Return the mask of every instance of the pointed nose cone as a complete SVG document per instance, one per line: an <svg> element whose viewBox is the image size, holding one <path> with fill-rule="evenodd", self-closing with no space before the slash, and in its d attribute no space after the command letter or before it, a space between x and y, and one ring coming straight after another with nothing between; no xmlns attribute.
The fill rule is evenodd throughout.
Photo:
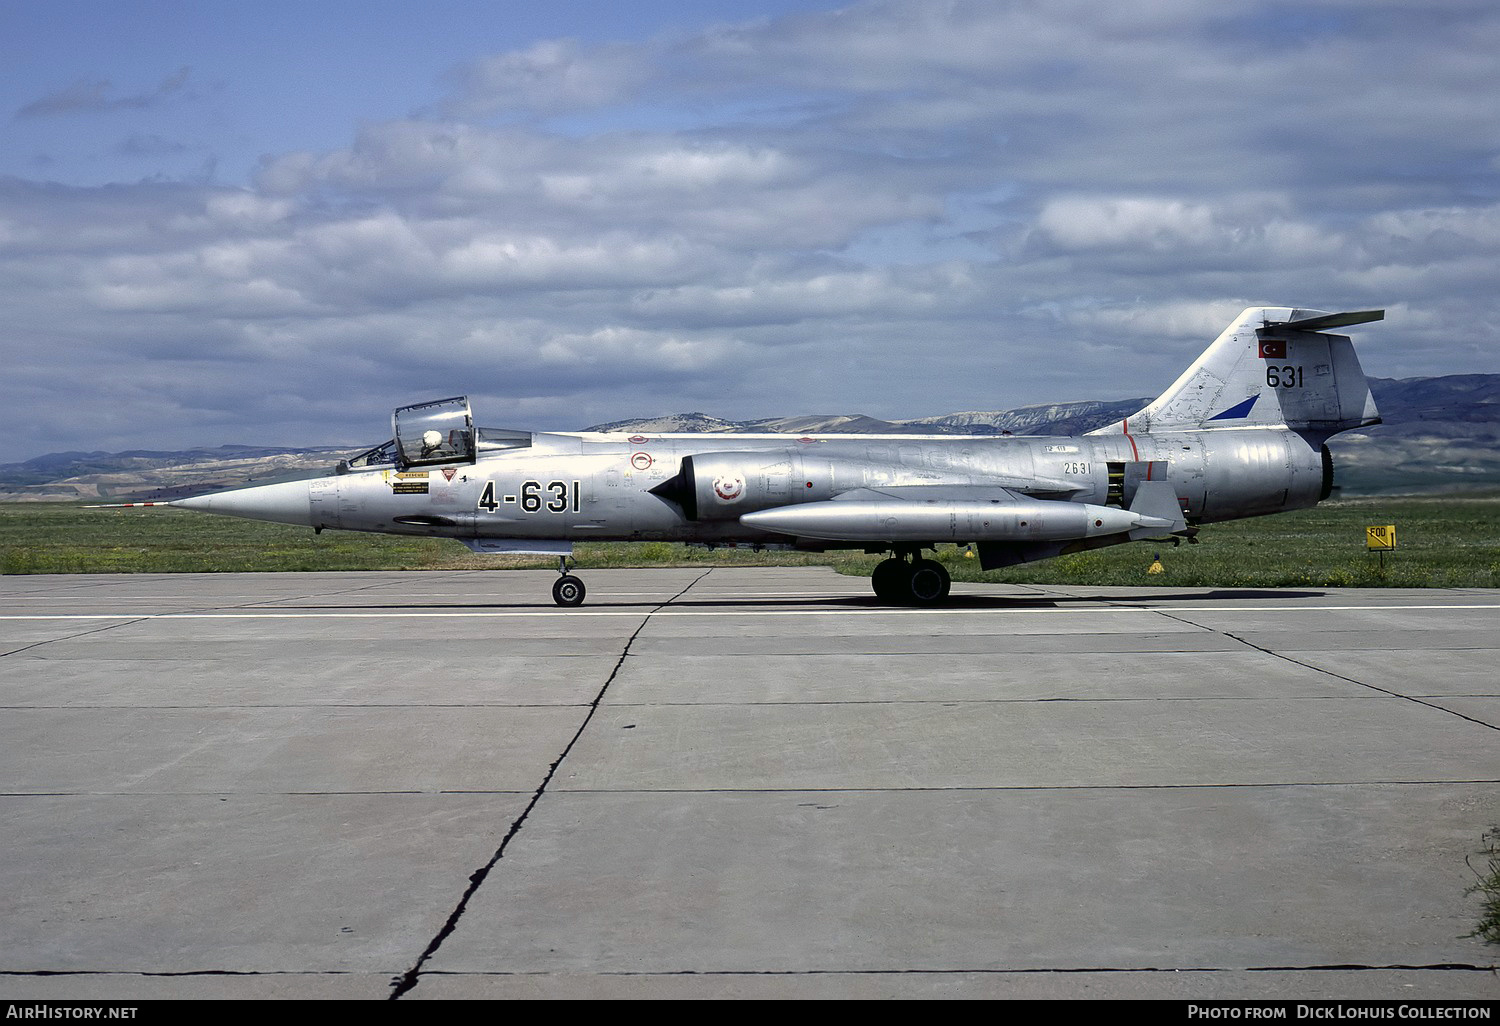
<svg viewBox="0 0 1500 1026"><path fill-rule="evenodd" d="M253 487L171 501L171 505L208 513L303 526L313 526L310 502L310 481L302 480Z"/></svg>

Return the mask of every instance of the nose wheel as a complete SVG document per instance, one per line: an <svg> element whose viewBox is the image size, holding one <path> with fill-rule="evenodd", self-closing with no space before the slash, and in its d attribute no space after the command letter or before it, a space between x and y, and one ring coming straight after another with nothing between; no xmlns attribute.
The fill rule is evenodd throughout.
<svg viewBox="0 0 1500 1026"><path fill-rule="evenodd" d="M555 604L564 607L575 607L581 605L586 595L586 588L582 580L567 572L567 558L559 556L559 579L552 585L552 594Z"/></svg>

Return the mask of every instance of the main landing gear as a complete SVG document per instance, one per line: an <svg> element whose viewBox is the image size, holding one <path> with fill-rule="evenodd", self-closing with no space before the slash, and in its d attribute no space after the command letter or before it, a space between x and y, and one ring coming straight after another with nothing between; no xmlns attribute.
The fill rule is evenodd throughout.
<svg viewBox="0 0 1500 1026"><path fill-rule="evenodd" d="M559 556L559 579L553 583L552 592L554 601L558 606L571 607L580 605L585 598L586 588L582 580L568 573L567 556Z"/></svg>
<svg viewBox="0 0 1500 1026"><path fill-rule="evenodd" d="M951 578L945 567L937 561L923 558L916 552L898 554L877 564L872 576L872 585L877 597L886 602L905 604L928 605L938 603L947 598L951 587Z"/></svg>

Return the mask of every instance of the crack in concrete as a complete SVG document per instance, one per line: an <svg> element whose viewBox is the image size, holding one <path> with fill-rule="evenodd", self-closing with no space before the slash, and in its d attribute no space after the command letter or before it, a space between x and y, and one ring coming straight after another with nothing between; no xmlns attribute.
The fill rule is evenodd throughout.
<svg viewBox="0 0 1500 1026"><path fill-rule="evenodd" d="M68 635L34 642L14 649L0 651L0 658L15 655L48 645L80 639L91 635L151 621L157 619L203 614L218 610L273 610L287 602L296 602L327 595L286 596L275 599L255 599L239 602L131 615L122 613L118 622ZM394 582L383 582L375 585L353 586L330 593L334 595L353 594L392 586Z"/></svg>
<svg viewBox="0 0 1500 1026"><path fill-rule="evenodd" d="M16 655L44 646L76 640L100 633L148 622L157 619L186 616L217 610L255 609L260 607L259 602L268 600L251 600L239 603L213 605L206 608L193 607L168 611L137 614L121 614L119 621L69 635L46 639L1 652L0 658ZM337 594L369 590L376 586L369 586L364 588L351 588ZM282 599L272 601L279 602L288 600Z"/></svg>
<svg viewBox="0 0 1500 1026"><path fill-rule="evenodd" d="M745 969L632 971L628 970L599 970L584 975L620 978L651 978L697 976L759 976L782 977L938 975L1005 975L1173 973L1239 973L1391 971L1471 972L1500 973L1500 964L1441 963L1423 964L1336 964L1254 966L1126 966L923 968L877 969ZM454 977L538 977L575 974L544 970L509 972L462 972L435 970L427 975Z"/></svg>
<svg viewBox="0 0 1500 1026"><path fill-rule="evenodd" d="M128 619L62 637L50 638L28 644L21 647L0 653L0 659L15 655L48 645L70 641L96 634L148 621L156 614L148 614Z"/></svg>
<svg viewBox="0 0 1500 1026"><path fill-rule="evenodd" d="M1228 638L1248 648L1329 677L1443 713L1492 730L1500 731L1500 726L1465 714L1419 697L1405 694L1351 677L1295 658L1258 644L1229 631L1211 627L1174 614L1164 609L1155 609L1156 613L1174 621Z"/></svg>
<svg viewBox="0 0 1500 1026"><path fill-rule="evenodd" d="M657 605L645 615L627 640L615 665L593 699L578 729L549 768L523 811L512 824L491 858L471 875L469 885L441 929L432 939L413 965L403 974L393 979L390 1001L398 1000L417 985L425 965L454 931L473 897L485 881L544 794L555 774L584 733L608 690L620 671L635 641L656 613L680 598L711 573L710 568L696 577L678 592Z"/></svg>
<svg viewBox="0 0 1500 1026"><path fill-rule="evenodd" d="M1134 966L972 967L757 969L595 970L585 975L615 978L733 977L902 976L972 976L1122 974L1237 973L1443 972L1500 974L1500 963L1488 964L1441 962L1372 964L1358 963L1239 966L1189 965L1179 966L1138 965ZM104 976L126 978L279 977L365 977L370 972L345 970L239 970L217 969L181 970L0 970L0 979ZM424 975L457 978L541 978L561 974L549 970L495 971L428 970Z"/></svg>

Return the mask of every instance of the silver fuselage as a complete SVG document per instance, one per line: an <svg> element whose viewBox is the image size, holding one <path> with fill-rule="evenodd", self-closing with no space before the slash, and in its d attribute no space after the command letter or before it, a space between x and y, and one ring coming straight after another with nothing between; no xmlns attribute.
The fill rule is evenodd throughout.
<svg viewBox="0 0 1500 1026"><path fill-rule="evenodd" d="M745 513L834 498L855 489L923 486L1004 487L1080 503L1129 505L1145 464L1170 483L1190 523L1206 523L1314 506L1326 487L1321 449L1287 428L1254 428L1083 437L686 435L532 434L529 445L479 453L475 462L400 471L395 466L366 468L310 481L270 487L289 490L286 521L331 529L466 538L785 543L789 539L739 523ZM697 467L697 481L666 489L687 462ZM698 493L684 503L681 491L691 483ZM305 520L295 492L306 488Z"/></svg>

